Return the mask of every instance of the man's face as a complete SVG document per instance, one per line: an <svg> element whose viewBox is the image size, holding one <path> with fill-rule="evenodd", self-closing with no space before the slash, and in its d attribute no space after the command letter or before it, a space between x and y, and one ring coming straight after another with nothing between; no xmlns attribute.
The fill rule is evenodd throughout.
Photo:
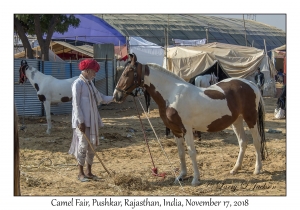
<svg viewBox="0 0 300 210"><path fill-rule="evenodd" d="M92 80L94 79L96 75L96 71L90 69L89 71L88 69L88 77L91 81Z"/></svg>

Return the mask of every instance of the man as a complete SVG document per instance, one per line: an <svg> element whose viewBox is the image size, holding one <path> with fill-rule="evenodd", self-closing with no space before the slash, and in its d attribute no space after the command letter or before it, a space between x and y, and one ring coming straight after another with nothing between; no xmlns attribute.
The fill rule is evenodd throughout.
<svg viewBox="0 0 300 210"><path fill-rule="evenodd" d="M81 182L85 182L91 179L96 180L99 178L92 173L92 169L93 159L95 154L83 134L84 133L89 140L93 146L94 150L98 144L99 146L98 128L104 126L99 113L97 107L101 103L105 103L107 104L113 101L113 96L106 96L99 92L95 87L92 81L100 68L99 64L95 60L91 59L87 59L79 62L79 69L81 70L81 74L78 79L75 80L72 85L72 119L73 137L69 153L74 155L78 162L79 171L78 178ZM86 161L87 164L86 171L82 170Z"/></svg>
<svg viewBox="0 0 300 210"><path fill-rule="evenodd" d="M260 66L259 68L258 66L257 73L255 76L255 81L261 92L262 97L263 95L263 88L265 80L264 78L264 74L260 71Z"/></svg>

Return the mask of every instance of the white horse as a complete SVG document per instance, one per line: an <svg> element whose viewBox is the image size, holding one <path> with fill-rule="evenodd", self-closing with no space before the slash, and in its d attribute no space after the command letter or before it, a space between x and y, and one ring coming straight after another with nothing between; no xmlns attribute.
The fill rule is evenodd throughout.
<svg viewBox="0 0 300 210"><path fill-rule="evenodd" d="M201 76L197 76L195 79L195 86L199 87L203 87L205 88L209 87L209 86L217 83L218 81L218 77L213 73L209 74L206 74Z"/></svg>
<svg viewBox="0 0 300 210"><path fill-rule="evenodd" d="M19 72L20 74L19 79L19 83L22 84L28 79L37 92L38 99L43 102L46 114L47 124L47 129L46 133L50 135L52 126L51 121L50 107L51 103L56 103L67 102L72 100L72 96L71 85L74 80L78 78L78 76L68 79L60 80L50 75L46 75L40 72L36 69L34 67L28 66L27 62L22 60L21 65Z"/></svg>
<svg viewBox="0 0 300 210"><path fill-rule="evenodd" d="M238 139L240 148L236 164L230 172L234 175L242 166L242 161L245 153L247 142L246 136L243 125L243 119L248 126L252 135L253 143L255 147L256 161L254 174L260 173L262 168L262 162L265 158L266 152L265 148L264 117L264 106L263 99L258 88L254 83L244 79L234 78L225 79L218 83L207 88L199 88L185 81L176 75L155 64L151 64L143 65L132 60L131 64L127 66L119 80L113 95L116 102L122 103L133 89L139 86L144 87L151 96L158 106L160 116L166 126L170 128L175 136L181 165L181 174L175 179L175 183L184 178L187 174L185 155L183 144L185 139L193 167L194 175L191 185L196 185L200 184L199 178L200 176L196 159L196 151L194 143L192 129L204 132L214 132L223 130L231 125Z"/></svg>

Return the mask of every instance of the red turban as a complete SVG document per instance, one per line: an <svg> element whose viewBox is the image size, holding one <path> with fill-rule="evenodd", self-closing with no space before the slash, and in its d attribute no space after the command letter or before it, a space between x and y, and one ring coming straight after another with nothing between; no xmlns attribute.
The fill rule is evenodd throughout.
<svg viewBox="0 0 300 210"><path fill-rule="evenodd" d="M124 57L119 60L126 61L128 59L128 55L125 55Z"/></svg>
<svg viewBox="0 0 300 210"><path fill-rule="evenodd" d="M98 62L92 59L86 59L82 61L79 64L79 69L82 70L91 69L95 71L96 72L98 72L100 68L99 64L97 63Z"/></svg>

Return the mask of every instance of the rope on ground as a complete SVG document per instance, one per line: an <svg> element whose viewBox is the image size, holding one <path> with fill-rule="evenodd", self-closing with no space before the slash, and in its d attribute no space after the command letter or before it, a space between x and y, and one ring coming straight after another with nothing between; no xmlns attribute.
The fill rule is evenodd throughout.
<svg viewBox="0 0 300 210"><path fill-rule="evenodd" d="M149 119L148 115L145 110L139 98L138 99L143 110L145 114L152 129L161 148L169 163L171 170L175 177L175 179L179 180L178 181L181 187L182 187L182 185L179 179L177 179L176 174L175 171L174 167L171 162L168 156L163 148L163 147L156 133L154 128L153 128L152 124Z"/></svg>

